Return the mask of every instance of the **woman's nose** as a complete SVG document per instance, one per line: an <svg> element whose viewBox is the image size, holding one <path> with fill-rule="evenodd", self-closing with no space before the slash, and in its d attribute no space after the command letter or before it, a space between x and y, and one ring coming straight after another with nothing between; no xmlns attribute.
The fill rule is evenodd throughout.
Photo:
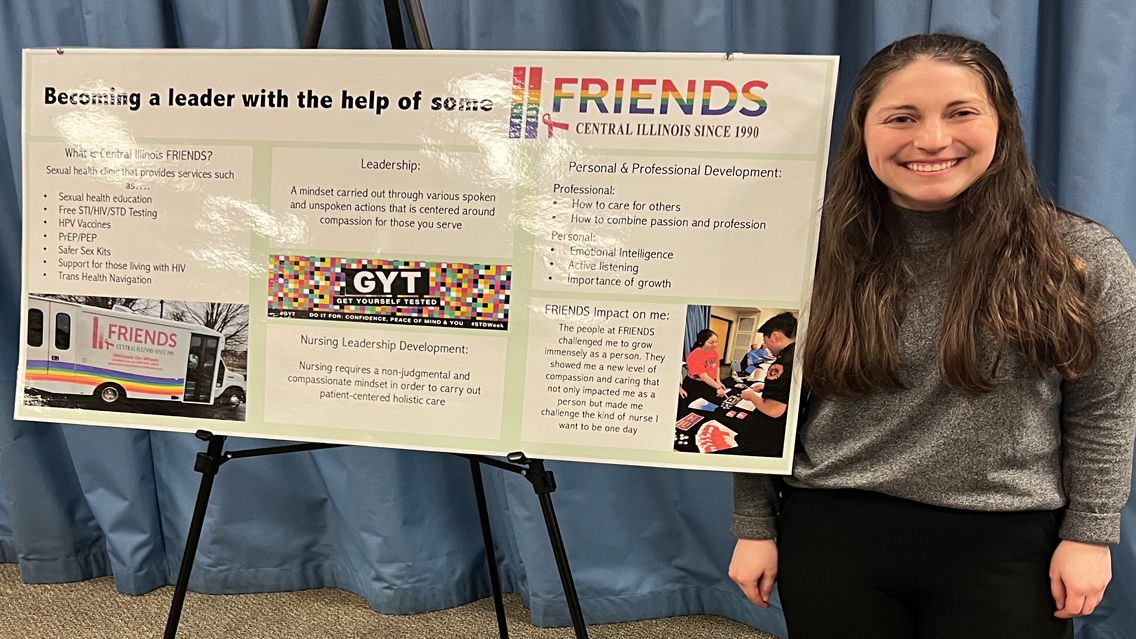
<svg viewBox="0 0 1136 639"><path fill-rule="evenodd" d="M921 150L932 153L939 151L947 147L950 143L950 136L946 126L942 121L936 118L927 118L921 123L914 140L914 145Z"/></svg>

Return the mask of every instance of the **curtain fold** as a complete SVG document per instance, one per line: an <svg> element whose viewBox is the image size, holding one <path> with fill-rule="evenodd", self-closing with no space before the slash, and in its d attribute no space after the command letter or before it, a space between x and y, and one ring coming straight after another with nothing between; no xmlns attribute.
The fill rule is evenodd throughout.
<svg viewBox="0 0 1136 639"><path fill-rule="evenodd" d="M697 341L697 335L700 331L709 327L711 314L711 307L703 305L689 305L687 309L684 336L684 347L683 352L684 362L686 357L694 347Z"/></svg>
<svg viewBox="0 0 1136 639"><path fill-rule="evenodd" d="M879 46L915 32L947 31L984 39L1005 61L1016 86L1040 180L1056 201L1112 228L1131 251L1136 247L1136 116L1136 39L1136 4L1123 0L1070 3L1018 0L798 0L559 0L422 0L434 46L459 49L683 51L841 54L836 121L840 122L856 71ZM382 612L409 613L455 606L490 594L468 461L451 455L361 448L345 448L232 461L218 475L190 587L197 592L228 593L338 586L357 593ZM136 594L174 582L200 479L192 464L205 445L188 434L16 422L0 415L0 561L18 562L27 582L74 581L112 573L121 591ZM728 533L730 476L716 473L550 462L559 487L553 497L587 621L595 623L694 613L720 614L783 636L780 613L751 607L724 575L733 545ZM306 23L307 0L40 0L0 3L0 116L0 254L0 406L12 406L16 366L20 270L20 48L57 46L246 48L299 46ZM524 478L484 466L496 551L505 587L521 594L539 625L570 624L536 496ZM1124 541L1114 549L1114 582L1096 615L1077 624L1081 639L1123 637L1136 626L1136 509L1130 504L1124 515ZM382 2L331 0L321 42L323 48L388 48L389 42ZM229 451L269 444L258 440L230 439Z"/></svg>

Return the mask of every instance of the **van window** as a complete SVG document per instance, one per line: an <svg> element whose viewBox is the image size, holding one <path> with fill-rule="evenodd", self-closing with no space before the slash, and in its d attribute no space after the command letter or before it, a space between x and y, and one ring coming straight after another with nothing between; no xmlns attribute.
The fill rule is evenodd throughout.
<svg viewBox="0 0 1136 639"><path fill-rule="evenodd" d="M214 377L215 369L215 363L218 359L217 348L219 344L219 339L215 337L207 337L203 339L204 344L201 365L202 363L203 374L207 379Z"/></svg>
<svg viewBox="0 0 1136 639"><path fill-rule="evenodd" d="M57 313L55 322L56 326L55 335L55 348L62 350L68 350L70 346L71 318L67 313Z"/></svg>
<svg viewBox="0 0 1136 639"><path fill-rule="evenodd" d="M43 341L44 315L42 309L28 309L28 321L27 344L33 347L39 347L43 345Z"/></svg>
<svg viewBox="0 0 1136 639"><path fill-rule="evenodd" d="M217 371L216 380L216 385L219 387L223 385L226 369L223 360L219 362Z"/></svg>
<svg viewBox="0 0 1136 639"><path fill-rule="evenodd" d="M201 343L201 339L199 335L193 335L191 338L190 347L190 351L188 359L188 363L187 372L191 373L196 371L200 362L199 352Z"/></svg>

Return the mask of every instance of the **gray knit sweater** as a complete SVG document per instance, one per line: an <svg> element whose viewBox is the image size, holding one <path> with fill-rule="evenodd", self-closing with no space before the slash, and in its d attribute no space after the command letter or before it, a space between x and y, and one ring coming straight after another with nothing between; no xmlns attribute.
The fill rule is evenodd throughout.
<svg viewBox="0 0 1136 639"><path fill-rule="evenodd" d="M814 397L807 422L799 426L794 471L787 483L801 488L849 488L873 491L933 505L979 511L1012 511L1066 508L1060 537L1089 543L1117 543L1120 535L1120 513L1130 490L1136 420L1136 277L1131 260L1119 240L1100 225L1062 213L1062 232L1067 243L1088 265L1091 285L1099 290L1096 330L1102 348L1089 374L1075 381L1065 381L1053 370L1042 378L1033 373L1021 354L1007 347L998 366L995 391L974 397L960 395L941 381L936 358L947 287L947 250L954 227L953 214L902 211L901 219L917 284L900 331L902 390L877 392L853 401L829 401ZM771 539L776 536L776 494L772 477L739 473L735 477L735 510L731 532L741 538ZM997 350L989 335L979 351L987 371Z"/></svg>

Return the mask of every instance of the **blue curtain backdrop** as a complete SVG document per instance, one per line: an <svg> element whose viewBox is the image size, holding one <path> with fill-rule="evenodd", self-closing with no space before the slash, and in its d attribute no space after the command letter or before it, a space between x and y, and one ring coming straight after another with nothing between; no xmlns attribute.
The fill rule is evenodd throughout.
<svg viewBox="0 0 1136 639"><path fill-rule="evenodd" d="M709 327L710 321L710 315L711 307L702 305L692 305L687 307L686 320L685 324L683 356L685 362L685 357L690 353L697 341L697 335L700 331Z"/></svg>
<svg viewBox="0 0 1136 639"><path fill-rule="evenodd" d="M872 52L892 40L917 32L948 31L983 39L1004 59L1015 81L1036 165L1046 189L1058 202L1105 224L1136 250L1136 38L1136 4L1128 0L1073 2L1018 0L796 0L422 0L435 48L472 49L683 51L840 54L840 105L857 70ZM218 476L191 587L198 592L228 593L336 586L360 593L380 612L407 613L449 607L489 594L467 461L442 454L351 448L238 461L225 466ZM13 422L0 416L0 561L17 563L28 582L59 582L112 574L123 593L142 593L174 581L200 475L191 466L202 445L192 435ZM750 607L724 575L733 543L726 533L731 501L730 477L715 473L553 463L560 488L554 496L586 618L593 623L693 613L721 614L773 632L784 633L780 614ZM16 382L20 257L20 49L26 47L298 47L306 20L305 0L41 0L0 2L0 139L6 152L0 152L0 406L11 406ZM539 625L564 625L569 622L537 502L529 485L518 477L489 470L486 481L505 586L522 594ZM1125 510L1125 541L1114 549L1114 582L1095 616L1079 624L1079 638L1131 637L1136 624L1136 508ZM331 0L321 47L388 48L383 4L375 0ZM230 450L265 442L230 440Z"/></svg>

